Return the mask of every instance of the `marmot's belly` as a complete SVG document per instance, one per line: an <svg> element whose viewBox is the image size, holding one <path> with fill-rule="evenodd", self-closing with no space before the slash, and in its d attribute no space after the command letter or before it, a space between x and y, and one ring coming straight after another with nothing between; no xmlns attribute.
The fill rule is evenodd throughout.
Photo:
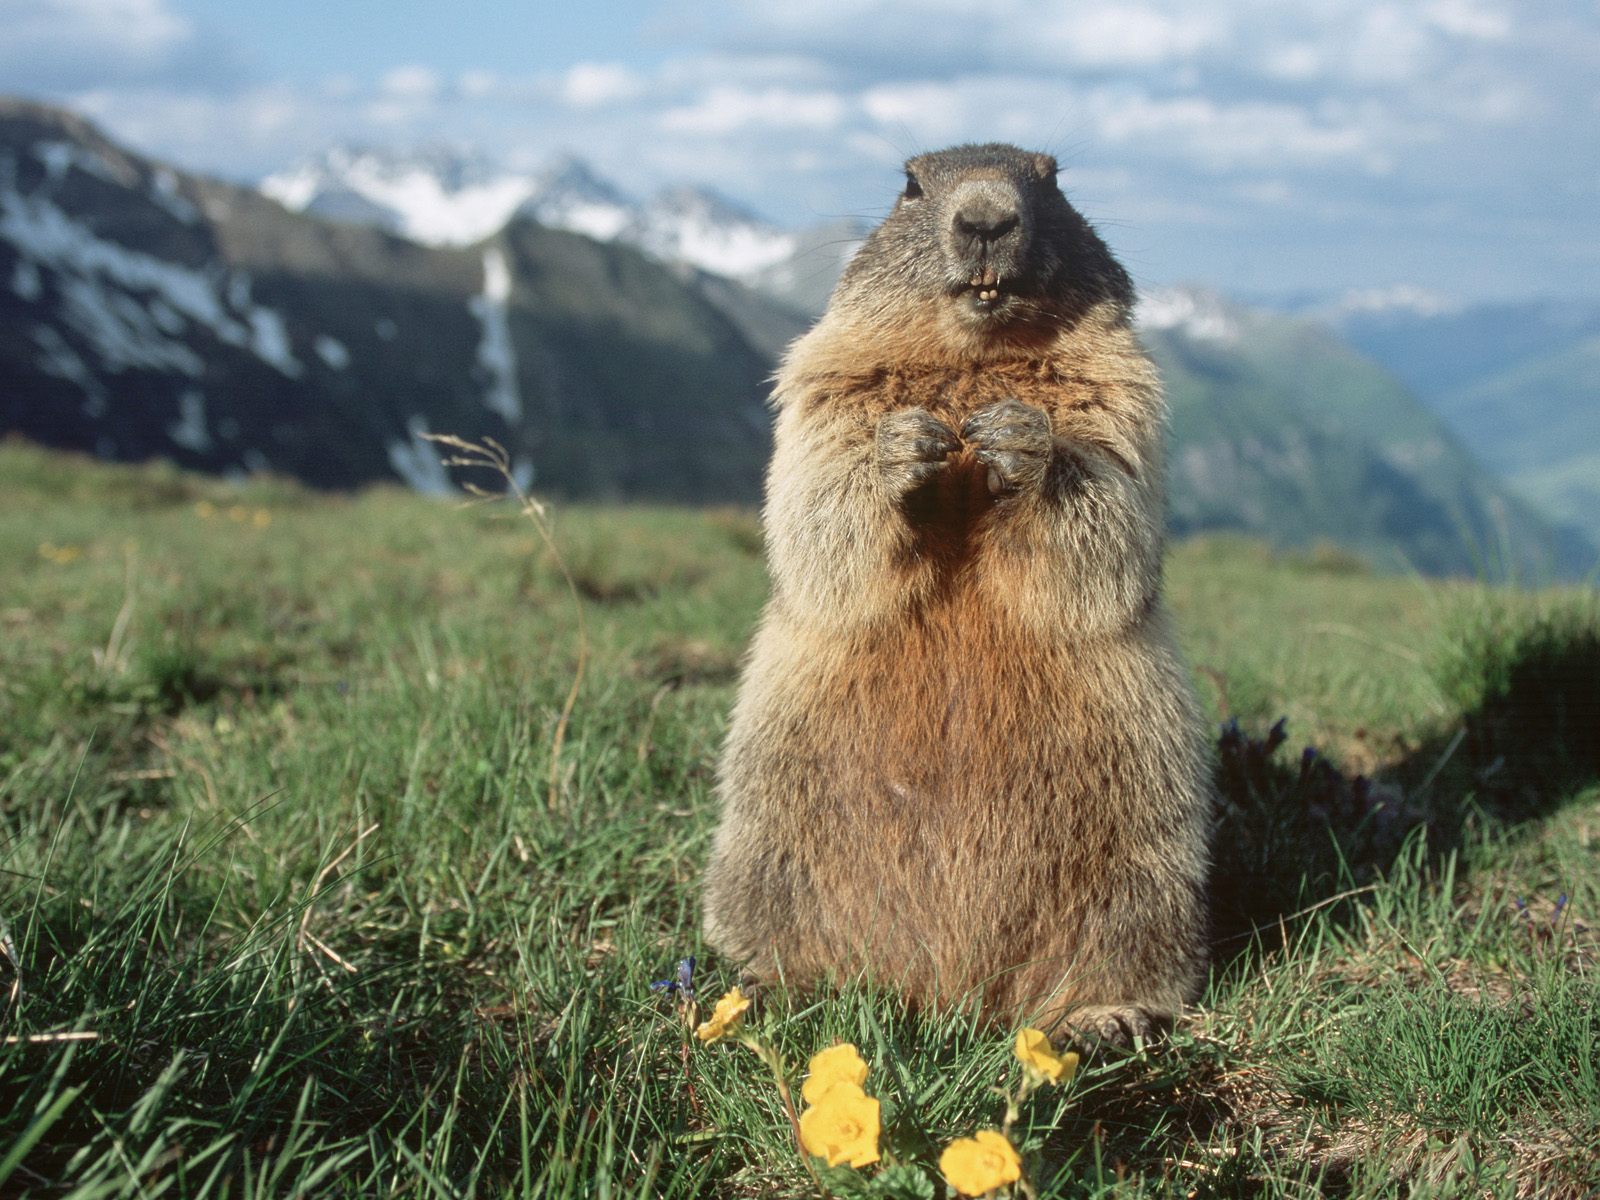
<svg viewBox="0 0 1600 1200"><path fill-rule="evenodd" d="M938 859L939 849L984 836L1000 821L1025 824L1066 819L1073 795L1090 783L1076 767L1089 744L1103 757L1108 750L1106 731L1118 724L1109 699L1096 696L1094 663L984 620L932 620L818 664L794 681L796 697L804 696L797 749L815 768L810 794L841 831L904 833L901 844Z"/></svg>

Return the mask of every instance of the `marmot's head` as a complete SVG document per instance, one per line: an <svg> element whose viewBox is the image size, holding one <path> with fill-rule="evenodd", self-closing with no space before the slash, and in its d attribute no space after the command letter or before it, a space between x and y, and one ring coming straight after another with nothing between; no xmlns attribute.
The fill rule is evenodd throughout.
<svg viewBox="0 0 1600 1200"><path fill-rule="evenodd" d="M875 230L845 270L831 305L890 322L908 314L908 304L925 314L933 305L942 325L981 341L1051 332L1095 302L1111 301L1127 308L1133 302L1130 282L1103 242L1066 200L1057 183L1057 164L1051 156L1001 144L965 145L915 157L906 162L906 186L885 221Z"/></svg>

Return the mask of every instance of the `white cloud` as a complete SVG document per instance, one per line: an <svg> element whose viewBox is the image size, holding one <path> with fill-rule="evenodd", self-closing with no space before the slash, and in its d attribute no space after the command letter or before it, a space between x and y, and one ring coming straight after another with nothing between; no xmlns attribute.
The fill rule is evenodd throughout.
<svg viewBox="0 0 1600 1200"><path fill-rule="evenodd" d="M437 72L427 66L412 64L392 68L383 74L379 82L379 91L386 96L399 101L422 102L431 100L438 95L441 87L441 79Z"/></svg>
<svg viewBox="0 0 1600 1200"><path fill-rule="evenodd" d="M482 69L473 69L462 72L458 79L457 87L462 96L470 100L482 100L493 96L500 90L501 82L499 75L494 71Z"/></svg>
<svg viewBox="0 0 1600 1200"><path fill-rule="evenodd" d="M1434 0L1427 7L1427 15L1439 29L1459 37L1494 42L1503 41L1511 31L1510 17L1496 6L1479 3L1474 0Z"/></svg>
<svg viewBox="0 0 1600 1200"><path fill-rule="evenodd" d="M635 98L645 90L645 81L636 73L619 63L584 62L576 64L566 71L559 83L559 95L566 104L580 108L593 108L617 103Z"/></svg>
<svg viewBox="0 0 1600 1200"><path fill-rule="evenodd" d="M701 135L722 135L745 129L830 129L840 124L846 113L846 104L838 94L825 91L801 91L783 88L751 89L717 84L689 103L670 109L660 116L659 127L674 132Z"/></svg>
<svg viewBox="0 0 1600 1200"><path fill-rule="evenodd" d="M166 0L0 0L0 76L6 80L6 89L71 87L146 77L168 67L195 39L194 25Z"/></svg>
<svg viewBox="0 0 1600 1200"><path fill-rule="evenodd" d="M7 0L0 4L0 23L4 28L9 55L20 57L32 53L54 54L65 51L88 55L109 54L147 60L157 58L186 42L194 34L191 23L162 0Z"/></svg>
<svg viewBox="0 0 1600 1200"><path fill-rule="evenodd" d="M1101 91L1087 98L1095 134L1109 144L1133 143L1157 147L1215 168L1299 165L1344 161L1368 170L1382 169L1387 162L1369 129L1352 120L1320 120L1294 105L1259 102L1224 104L1205 97L1191 96L1167 99L1123 91Z"/></svg>
<svg viewBox="0 0 1600 1200"><path fill-rule="evenodd" d="M1089 66L1150 66L1193 59L1198 52L1220 41L1224 31L1213 15L1190 12L1168 14L1146 5L1110 5L1085 8L1075 6L1065 19L1010 27L1017 35L1013 46L1035 61L1041 55L1059 54L1068 62Z"/></svg>

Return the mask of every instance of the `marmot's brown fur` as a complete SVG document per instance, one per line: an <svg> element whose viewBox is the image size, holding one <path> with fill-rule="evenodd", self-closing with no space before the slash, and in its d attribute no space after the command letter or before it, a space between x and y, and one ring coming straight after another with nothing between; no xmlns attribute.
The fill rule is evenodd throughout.
<svg viewBox="0 0 1600 1200"><path fill-rule="evenodd" d="M719 772L722 815L706 880L705 925L710 943L757 975L802 984L864 972L918 1004L979 1004L988 1015L1067 1024L1112 1040L1151 1033L1197 992L1204 970L1210 784L1203 728L1161 599L1163 406L1156 374L1131 329L1132 286L1104 244L1059 191L1053 159L1002 145L963 146L910 160L905 193L848 266L821 321L789 350L776 383L778 418L764 514L773 592L751 650Z"/></svg>

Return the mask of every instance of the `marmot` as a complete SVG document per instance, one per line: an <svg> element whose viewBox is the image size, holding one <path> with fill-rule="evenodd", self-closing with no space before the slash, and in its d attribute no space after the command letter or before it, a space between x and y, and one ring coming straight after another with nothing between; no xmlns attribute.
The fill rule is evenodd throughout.
<svg viewBox="0 0 1600 1200"><path fill-rule="evenodd" d="M1118 1041L1155 1032L1197 993L1205 968L1210 773L1203 725L1161 601L1164 409L1157 376L1131 328L1130 278L1059 189L1054 158L995 144L962 146L910 159L903 194L846 268L819 323L790 347L776 378L777 420L764 515L772 593L749 654L718 774L722 812L704 888L707 940L755 976L802 985L864 973L921 1006L976 1004L993 1019L1031 1019Z"/></svg>

